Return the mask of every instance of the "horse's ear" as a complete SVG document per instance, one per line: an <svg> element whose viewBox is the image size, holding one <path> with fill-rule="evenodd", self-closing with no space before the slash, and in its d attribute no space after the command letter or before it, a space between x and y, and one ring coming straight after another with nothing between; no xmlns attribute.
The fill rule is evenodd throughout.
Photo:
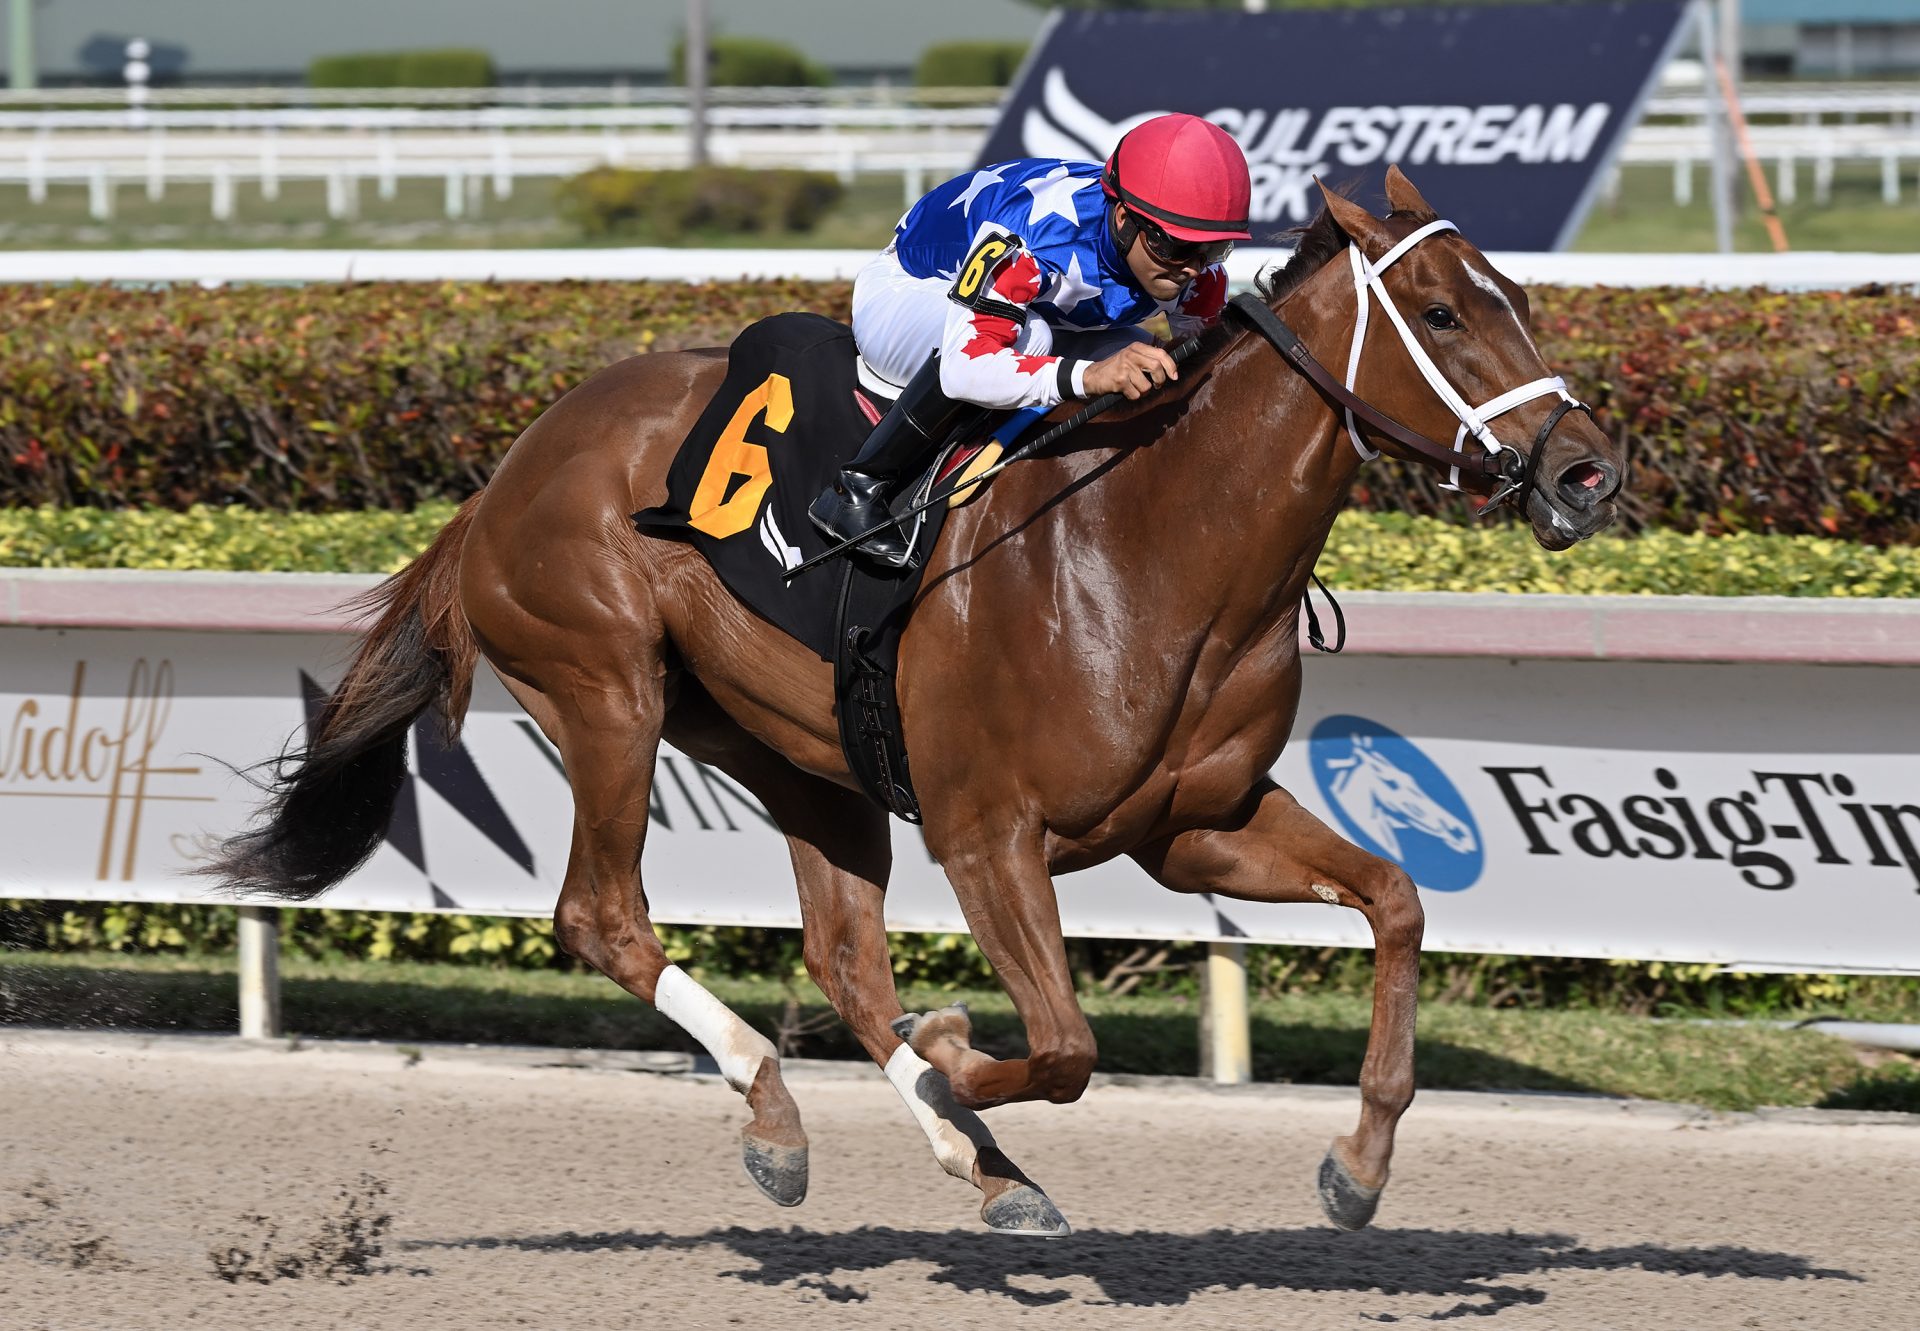
<svg viewBox="0 0 1920 1331"><path fill-rule="evenodd" d="M1321 193L1327 211L1349 239L1359 246L1363 256L1376 257L1390 248L1392 242L1381 219L1375 217L1363 206L1330 188L1316 177L1315 182Z"/></svg>
<svg viewBox="0 0 1920 1331"><path fill-rule="evenodd" d="M1385 179L1385 192L1391 207L1395 212L1407 214L1421 222L1436 220L1436 213L1396 163L1389 166Z"/></svg>

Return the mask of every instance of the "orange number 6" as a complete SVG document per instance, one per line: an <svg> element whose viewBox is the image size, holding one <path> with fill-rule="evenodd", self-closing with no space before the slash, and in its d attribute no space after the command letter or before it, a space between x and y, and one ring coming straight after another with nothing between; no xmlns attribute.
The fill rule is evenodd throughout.
<svg viewBox="0 0 1920 1331"><path fill-rule="evenodd" d="M790 380L776 372L744 397L714 447L689 506L689 525L717 540L732 536L750 527L772 480L767 449L745 441L745 434L755 417L764 412L767 427L777 433L785 433L794 415ZM725 496L735 475L746 478L729 499Z"/></svg>

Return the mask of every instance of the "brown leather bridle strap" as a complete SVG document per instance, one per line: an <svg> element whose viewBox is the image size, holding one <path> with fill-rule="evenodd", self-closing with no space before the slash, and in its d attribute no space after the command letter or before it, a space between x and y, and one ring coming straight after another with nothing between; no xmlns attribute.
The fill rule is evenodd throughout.
<svg viewBox="0 0 1920 1331"><path fill-rule="evenodd" d="M1315 358L1300 339L1263 300L1251 293L1242 293L1232 298L1228 306L1302 372L1322 393L1382 437L1393 440L1413 458L1448 474L1457 467L1463 480L1475 483L1483 494L1503 483L1530 483L1530 473L1519 470L1527 465L1512 449L1498 456L1482 449L1468 454L1432 439L1388 417L1348 389Z"/></svg>

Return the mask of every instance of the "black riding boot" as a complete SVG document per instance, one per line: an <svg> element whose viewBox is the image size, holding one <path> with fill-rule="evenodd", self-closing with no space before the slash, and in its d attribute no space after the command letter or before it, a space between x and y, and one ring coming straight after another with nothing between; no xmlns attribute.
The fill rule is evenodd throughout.
<svg viewBox="0 0 1920 1331"><path fill-rule="evenodd" d="M840 470L836 483L813 502L808 512L816 527L836 542L854 538L888 519L890 497L939 444L969 404L948 398L940 388L938 352L911 379L886 415L873 429L857 455ZM875 560L900 568L907 564L911 551L906 535L897 525L888 525L854 548Z"/></svg>

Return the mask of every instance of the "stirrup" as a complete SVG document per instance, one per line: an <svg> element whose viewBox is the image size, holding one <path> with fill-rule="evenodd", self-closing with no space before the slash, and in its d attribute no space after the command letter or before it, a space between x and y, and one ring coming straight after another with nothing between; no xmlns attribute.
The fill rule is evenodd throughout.
<svg viewBox="0 0 1920 1331"><path fill-rule="evenodd" d="M907 568L913 565L912 545L905 532L891 518L883 482L862 502L856 501L849 492L844 473L842 481L824 492L809 506L808 515L818 530L836 545L857 536L885 520L890 522L852 548L855 553L890 568Z"/></svg>

